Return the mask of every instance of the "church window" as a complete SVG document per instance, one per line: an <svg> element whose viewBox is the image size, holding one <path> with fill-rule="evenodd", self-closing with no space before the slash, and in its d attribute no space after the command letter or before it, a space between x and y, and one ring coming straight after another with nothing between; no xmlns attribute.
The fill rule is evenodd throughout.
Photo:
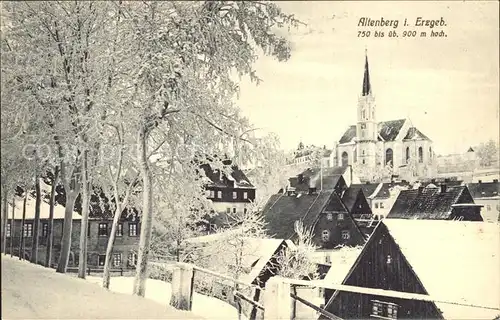
<svg viewBox="0 0 500 320"><path fill-rule="evenodd" d="M364 123L361 124L361 129L366 129L366 124Z"/></svg>
<svg viewBox="0 0 500 320"><path fill-rule="evenodd" d="M365 119L366 117L365 110L362 110L362 119Z"/></svg>
<svg viewBox="0 0 500 320"><path fill-rule="evenodd" d="M362 138L366 137L365 136L365 131L363 130L362 129L361 134Z"/></svg>
<svg viewBox="0 0 500 320"><path fill-rule="evenodd" d="M429 147L429 158L432 158L432 149L433 148Z"/></svg>
<svg viewBox="0 0 500 320"><path fill-rule="evenodd" d="M342 166L347 166L349 164L348 161L348 156L347 152L343 152L341 157L342 161Z"/></svg>
<svg viewBox="0 0 500 320"><path fill-rule="evenodd" d="M393 161L393 150L390 148L388 148L385 153L385 165L391 165L392 167Z"/></svg>
<svg viewBox="0 0 500 320"><path fill-rule="evenodd" d="M362 164L365 164L365 159L363 159L362 162Z"/></svg>
<svg viewBox="0 0 500 320"><path fill-rule="evenodd" d="M410 149L408 146L406 149L406 163L409 163L410 157Z"/></svg>
<svg viewBox="0 0 500 320"><path fill-rule="evenodd" d="M421 147L419 147L418 151L419 163L422 163L423 161L423 148Z"/></svg>
<svg viewBox="0 0 500 320"><path fill-rule="evenodd" d="M365 150L362 150L362 155L365 155Z"/></svg>

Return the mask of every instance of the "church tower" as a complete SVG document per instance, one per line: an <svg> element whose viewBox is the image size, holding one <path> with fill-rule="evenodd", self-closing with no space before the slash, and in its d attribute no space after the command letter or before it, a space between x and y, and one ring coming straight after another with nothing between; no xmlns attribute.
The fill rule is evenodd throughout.
<svg viewBox="0 0 500 320"><path fill-rule="evenodd" d="M376 145L378 138L378 125L376 121L376 107L371 85L370 80L368 59L366 49L365 52L365 61L362 91L358 99L356 135L357 145L356 149L357 159L353 159L358 165L362 165L370 167L374 167L376 164Z"/></svg>

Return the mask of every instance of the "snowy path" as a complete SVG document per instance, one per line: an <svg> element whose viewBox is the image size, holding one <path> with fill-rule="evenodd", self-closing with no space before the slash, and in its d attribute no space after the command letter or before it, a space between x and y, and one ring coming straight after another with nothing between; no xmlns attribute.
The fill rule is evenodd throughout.
<svg viewBox="0 0 500 320"><path fill-rule="evenodd" d="M229 304L218 299L206 296L195 292L193 296L192 312L195 314L208 319L225 319L229 320L238 319L237 310ZM146 285L146 292L145 297L164 305L168 305L171 297L171 288L170 283L158 280L148 279ZM115 292L132 294L134 277L111 277L110 290ZM101 285L102 285L102 277L87 277L87 281Z"/></svg>
<svg viewBox="0 0 500 320"><path fill-rule="evenodd" d="M1 261L2 265L1 279L2 295L2 319L199 319L208 318L198 316L193 313L180 311L172 308L165 303L158 304L157 302L135 296L110 292L96 285L80 279L57 273L55 271L7 256L2 255Z"/></svg>

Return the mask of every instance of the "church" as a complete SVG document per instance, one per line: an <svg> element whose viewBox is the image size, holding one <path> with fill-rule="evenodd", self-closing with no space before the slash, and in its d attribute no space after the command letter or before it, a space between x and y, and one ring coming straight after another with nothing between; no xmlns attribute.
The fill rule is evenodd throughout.
<svg viewBox="0 0 500 320"><path fill-rule="evenodd" d="M405 179L413 180L430 177L435 174L435 156L433 150L433 141L413 125L409 119L401 119L377 122L377 118L375 98L372 92L367 54L365 52L365 61L364 74L361 94L358 99L357 114L357 123L348 127L348 128L335 145L332 154L332 162L340 166L350 165L368 175L380 169L390 170L391 175Z"/></svg>

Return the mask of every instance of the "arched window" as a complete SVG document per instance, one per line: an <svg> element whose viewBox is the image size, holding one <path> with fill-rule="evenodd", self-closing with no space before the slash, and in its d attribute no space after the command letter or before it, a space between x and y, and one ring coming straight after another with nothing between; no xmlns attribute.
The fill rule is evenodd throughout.
<svg viewBox="0 0 500 320"><path fill-rule="evenodd" d="M342 166L347 166L348 164L348 156L347 152L343 152L342 155L341 160L342 158Z"/></svg>
<svg viewBox="0 0 500 320"><path fill-rule="evenodd" d="M419 147L418 152L419 163L422 163L423 161L423 148L421 147Z"/></svg>
<svg viewBox="0 0 500 320"><path fill-rule="evenodd" d="M410 149L408 146L406 149L406 163L409 163L410 157Z"/></svg>
<svg viewBox="0 0 500 320"><path fill-rule="evenodd" d="M393 165L393 150L390 148L388 148L385 153L385 164L388 165Z"/></svg>

